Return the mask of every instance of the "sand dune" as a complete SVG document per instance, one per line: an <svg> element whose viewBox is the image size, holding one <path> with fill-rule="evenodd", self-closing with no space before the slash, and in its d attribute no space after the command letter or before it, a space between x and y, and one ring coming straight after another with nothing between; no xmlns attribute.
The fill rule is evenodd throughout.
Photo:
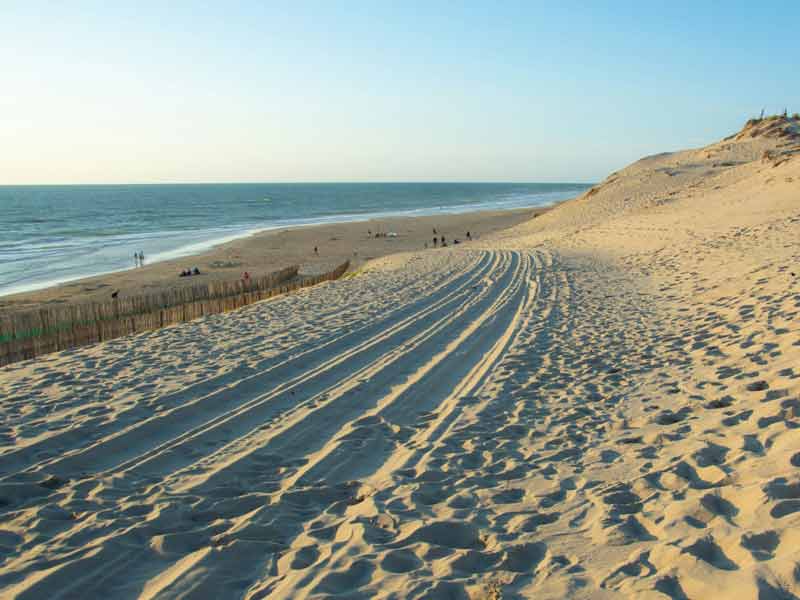
<svg viewBox="0 0 800 600"><path fill-rule="evenodd" d="M4 597L35 598L531 598L792 598L800 594L800 327L800 145L791 121L755 124L737 136L702 149L647 158L613 175L592 191L526 224L466 246L390 256L371 262L358 276L181 326L12 365L2 371L0 579Z"/></svg>

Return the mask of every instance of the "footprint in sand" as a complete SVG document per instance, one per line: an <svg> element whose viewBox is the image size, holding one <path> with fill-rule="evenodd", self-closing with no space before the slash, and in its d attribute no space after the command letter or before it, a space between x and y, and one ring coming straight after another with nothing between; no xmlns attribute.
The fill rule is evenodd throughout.
<svg viewBox="0 0 800 600"><path fill-rule="evenodd" d="M727 557L720 546L716 542L713 536L710 535L699 539L687 547L683 548L682 553L690 555L699 560L701 560L718 569L728 571L738 570L739 566Z"/></svg>
<svg viewBox="0 0 800 600"><path fill-rule="evenodd" d="M772 500L781 500L771 509L770 514L773 518L782 518L800 512L800 481L789 482L784 478L777 478L768 483L763 489L767 497Z"/></svg>
<svg viewBox="0 0 800 600"><path fill-rule="evenodd" d="M611 546L622 546L640 542L651 541L656 539L638 519L632 515L628 515L627 517L621 520L617 518L613 518L605 519L602 524L604 531L601 540Z"/></svg>
<svg viewBox="0 0 800 600"><path fill-rule="evenodd" d="M764 491L770 499L800 499L800 480L789 481L785 478L782 477L774 479L764 486Z"/></svg>
<svg viewBox="0 0 800 600"><path fill-rule="evenodd" d="M710 409L720 409L727 408L731 406L735 400L735 398L729 395L726 395L721 398L713 400L705 404L705 408Z"/></svg>
<svg viewBox="0 0 800 600"><path fill-rule="evenodd" d="M754 382L748 383L746 386L746 390L751 392L762 391L769 389L769 384L763 380L759 380Z"/></svg>
<svg viewBox="0 0 800 600"><path fill-rule="evenodd" d="M524 489L507 489L492 496L492 501L496 504L511 504L521 502L525 495Z"/></svg>
<svg viewBox="0 0 800 600"><path fill-rule="evenodd" d="M659 579L655 584L654 589L673 600L689 600L688 597L683 590L677 577L673 576L666 576Z"/></svg>
<svg viewBox="0 0 800 600"><path fill-rule="evenodd" d="M701 467L716 466L724 464L730 448L710 442L709 441L705 447L693 453L692 456L697 465Z"/></svg>
<svg viewBox="0 0 800 600"><path fill-rule="evenodd" d="M473 550L469 550L464 553L457 556L448 564L454 574L468 574L483 573L490 570L494 570L501 557L499 553L490 553Z"/></svg>
<svg viewBox="0 0 800 600"><path fill-rule="evenodd" d="M363 586L369 582L375 568L374 565L366 560L361 560L355 562L344 570L331 572L323 578L315 590L317 592L332 594L342 594L356 589Z"/></svg>
<svg viewBox="0 0 800 600"><path fill-rule="evenodd" d="M388 547L399 548L420 542L431 545L433 549L439 548L443 550L452 549L471 549L480 550L484 548L484 543L479 534L478 528L468 522L452 521L438 521L420 527L405 538L393 543Z"/></svg>
<svg viewBox="0 0 800 600"><path fill-rule="evenodd" d="M650 551L647 551L636 554L634 559L629 560L617 567L601 582L600 586L604 588L617 588L631 578L635 577L642 578L648 577L656 573L656 568L649 560Z"/></svg>
<svg viewBox="0 0 800 600"><path fill-rule="evenodd" d="M741 546L748 550L756 561L761 561L771 560L774 556L774 553L781 541L779 534L775 531L767 531L760 533L743 534L740 541Z"/></svg>
<svg viewBox="0 0 800 600"><path fill-rule="evenodd" d="M291 560L290 564L290 568L296 570L302 570L307 568L314 564L319 557L319 552L315 546L306 546L297 550Z"/></svg>
<svg viewBox="0 0 800 600"><path fill-rule="evenodd" d="M434 483L424 483L410 495L412 500L415 504L421 504L425 506L433 506L442 502L452 497L455 491L452 487Z"/></svg>
<svg viewBox="0 0 800 600"><path fill-rule="evenodd" d="M548 551L547 545L541 542L513 545L505 551L506 556L500 568L504 570L520 573L529 573L535 571L539 564L546 558Z"/></svg>
<svg viewBox="0 0 800 600"><path fill-rule="evenodd" d="M739 509L731 502L727 500L717 493L710 493L703 496L700 501L702 508L713 516L725 519L728 523L733 524L733 520L739 513Z"/></svg>
<svg viewBox="0 0 800 600"><path fill-rule="evenodd" d="M640 512L642 509L642 505L640 497L634 493L626 486L621 485L614 488L602 497L602 501L606 504L611 506L612 510L612 514L631 514Z"/></svg>
<svg viewBox="0 0 800 600"><path fill-rule="evenodd" d="M560 513L556 512L551 513L536 513L531 516L522 522L519 527L520 530L528 533L536 531L541 526L555 523L560 518Z"/></svg>
<svg viewBox="0 0 800 600"><path fill-rule="evenodd" d="M657 415L654 419L655 422L660 425L672 425L685 420L693 411L688 407L685 407L676 412L669 409L663 411Z"/></svg>
<svg viewBox="0 0 800 600"><path fill-rule="evenodd" d="M385 554L380 564L382 569L389 572L399 574L411 572L421 567L423 563L412 551L405 549L398 549Z"/></svg>
<svg viewBox="0 0 800 600"><path fill-rule="evenodd" d="M466 493L462 493L452 497L447 505L448 507L459 510L469 509L475 507L478 502L478 498L474 494Z"/></svg>
<svg viewBox="0 0 800 600"><path fill-rule="evenodd" d="M748 421L753 414L753 410L746 410L737 414L724 418L721 422L724 426L728 427L732 427L745 422Z"/></svg>

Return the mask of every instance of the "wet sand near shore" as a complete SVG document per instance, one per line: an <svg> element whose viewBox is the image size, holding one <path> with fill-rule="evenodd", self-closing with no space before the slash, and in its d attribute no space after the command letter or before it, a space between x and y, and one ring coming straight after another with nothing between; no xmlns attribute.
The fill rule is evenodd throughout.
<svg viewBox="0 0 800 600"><path fill-rule="evenodd" d="M350 261L352 271L368 260L399 252L424 249L426 243L432 248L433 229L450 244L456 239L465 242L467 230L476 239L522 223L545 212L547 207L498 211L485 211L417 217L396 217L357 222L290 228L265 232L217 246L201 254L150 264L140 268L77 280L49 288L0 297L0 310L17 311L82 302L102 302L110 299L112 292L119 290L119 297L156 293L180 286L190 286L217 280L237 280L246 270L253 278L295 264L300 265L300 274L316 274L331 270L346 260ZM202 273L198 276L179 278L180 271L197 267ZM379 233L397 233L396 237L374 237Z"/></svg>

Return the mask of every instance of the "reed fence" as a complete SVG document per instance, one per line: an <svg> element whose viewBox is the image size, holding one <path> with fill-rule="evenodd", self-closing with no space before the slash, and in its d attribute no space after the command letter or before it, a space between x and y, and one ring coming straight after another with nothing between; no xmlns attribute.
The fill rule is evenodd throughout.
<svg viewBox="0 0 800 600"><path fill-rule="evenodd" d="M54 352L91 344L189 321L207 315L231 311L255 302L341 277L349 267L349 260L330 271L316 276L298 276L298 266L292 266L262 277L236 281L215 281L189 287L178 288L156 294L133 296L100 303L75 304L0 315L0 366Z"/></svg>

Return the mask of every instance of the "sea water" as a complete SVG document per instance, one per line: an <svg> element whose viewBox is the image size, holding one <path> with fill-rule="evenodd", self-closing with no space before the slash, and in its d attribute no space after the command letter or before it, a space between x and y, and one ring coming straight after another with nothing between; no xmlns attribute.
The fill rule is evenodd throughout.
<svg viewBox="0 0 800 600"><path fill-rule="evenodd" d="M577 195L589 187L583 184L489 183L324 183L316 184L232 184L0 186L0 295L33 290L88 276L134 268L134 252L144 252L146 263L195 254L218 244L261 231L325 223L365 220L385 216L411 216L544 206Z"/></svg>

